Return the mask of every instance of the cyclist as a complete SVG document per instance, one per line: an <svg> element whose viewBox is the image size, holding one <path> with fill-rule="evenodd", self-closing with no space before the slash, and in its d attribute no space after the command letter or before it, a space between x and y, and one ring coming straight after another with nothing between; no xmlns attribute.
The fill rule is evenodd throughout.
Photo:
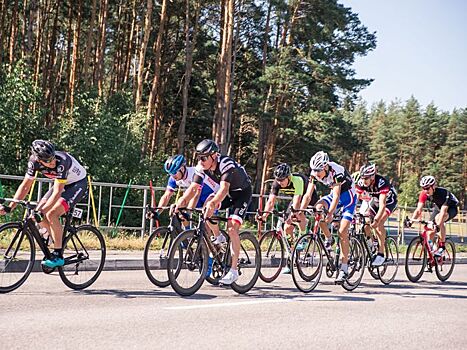
<svg viewBox="0 0 467 350"><path fill-rule="evenodd" d="M231 238L233 255L232 258L232 265L229 271L219 282L222 284L228 285L234 282L238 279L237 263L240 251L240 245L239 230L242 224L252 197L251 181L244 168L237 163L232 158L220 154L218 145L212 140L206 139L197 144L196 153L198 161L197 170L192 183L181 198L178 200L176 209L185 205L192 199L201 188L203 181L207 177L219 184L220 186L214 197L207 201L204 208L204 215L207 219L218 209L231 209L227 226L227 232Z"/></svg>
<svg viewBox="0 0 467 350"><path fill-rule="evenodd" d="M62 253L62 246L63 228L58 218L67 212L87 194L86 170L75 158L66 152L56 151L54 146L51 142L43 140L36 140L32 142L31 151L31 155L29 159L27 171L24 179L18 188L13 199L23 200L29 191L34 181L36 171L41 172L45 176L54 180L54 185L43 197L35 209L42 214L43 219L39 226L46 228L51 233L54 244L54 249L50 259L42 260L42 264L52 268L65 265ZM17 203L11 202L7 211L14 209ZM0 214L4 215L6 211L4 207L0 206Z"/></svg>
<svg viewBox="0 0 467 350"><path fill-rule="evenodd" d="M299 209L302 198L306 191L308 183L308 180L306 176L298 173L292 173L289 165L285 163L281 163L275 168L274 175L275 180L273 181L270 194L264 210L265 212L258 219L265 221L269 215L267 212L273 209L277 196L281 193L288 195L293 195L292 201L289 205L288 210ZM307 221L303 212L298 212L294 214L294 216L299 224L300 232L304 233ZM292 217L290 216L285 223L284 230L290 238L290 241L293 241L293 235L294 225L292 222ZM315 191L310 205L315 205L318 199ZM290 273L290 266L285 266L281 272L285 274Z"/></svg>
<svg viewBox="0 0 467 350"><path fill-rule="evenodd" d="M342 256L342 263L336 279L336 284L341 284L348 278L348 265L349 243L348 230L353 218L357 199L354 190L354 183L352 178L346 169L340 165L330 161L327 153L320 151L311 157L310 161L311 173L309 181L311 182L303 199L302 198L301 209L305 209L309 205L315 188L314 179L329 187L331 190L330 194L321 198L316 205L317 209L323 208L328 211L325 222L321 222L320 226L326 238L325 244L327 249L330 249L333 243L331 234L327 225L333 220L333 215L337 209L342 208L342 217L339 227L339 233Z"/></svg>
<svg viewBox="0 0 467 350"><path fill-rule="evenodd" d="M384 225L387 219L397 206L397 194L394 188L387 179L377 173L376 165L372 163L364 164L360 169L360 179L356 185L357 196L366 198L370 197L368 201L368 210L367 212L372 220L370 227L375 229L379 245L378 253L373 259L372 266L379 267L385 262L384 251L386 236L386 231ZM369 231L366 235L369 236Z"/></svg>
<svg viewBox="0 0 467 350"><path fill-rule="evenodd" d="M411 220L415 220L421 217L423 207L426 201L428 200L434 204L433 211L430 218L436 225L429 235L431 240L433 240L435 232L439 227L440 236L437 250L434 256L441 257L445 249L446 230L445 223L452 219L457 215L458 211L457 207L459 202L455 196L451 192L444 188L437 186L436 179L432 176L423 176L420 182L422 189L420 193L417 207L412 216Z"/></svg>

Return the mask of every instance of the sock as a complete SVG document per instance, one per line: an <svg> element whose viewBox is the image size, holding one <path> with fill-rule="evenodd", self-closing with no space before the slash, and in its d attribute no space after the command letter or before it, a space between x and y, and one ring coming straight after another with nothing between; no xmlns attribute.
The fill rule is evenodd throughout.
<svg viewBox="0 0 467 350"><path fill-rule="evenodd" d="M59 257L63 256L62 255L62 249L60 248L56 249L58 248L54 248L53 254Z"/></svg>
<svg viewBox="0 0 467 350"><path fill-rule="evenodd" d="M341 266L341 270L345 272L346 273L348 273L348 264L346 264L342 263Z"/></svg>

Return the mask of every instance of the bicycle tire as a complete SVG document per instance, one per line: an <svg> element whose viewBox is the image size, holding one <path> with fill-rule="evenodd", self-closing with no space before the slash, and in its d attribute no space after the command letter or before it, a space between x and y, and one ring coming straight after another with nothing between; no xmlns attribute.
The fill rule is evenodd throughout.
<svg viewBox="0 0 467 350"><path fill-rule="evenodd" d="M413 238L409 244L406 254L405 265L405 271L408 279L412 282L417 282L422 276L424 272L427 262L427 253L420 236ZM420 266L420 268L416 268L413 270L417 273L412 273L411 268L411 266ZM417 249L421 249L419 253ZM416 262L417 264L413 263Z"/></svg>
<svg viewBox="0 0 467 350"><path fill-rule="evenodd" d="M263 234L259 242L261 253L261 262L262 262L260 271L259 276L261 280L267 283L273 282L279 275L284 264L285 256L285 248L282 239L279 238L277 233L275 230L271 230ZM279 254L278 262L275 255L275 254ZM270 273L267 272L271 269ZM277 264L277 270L275 267ZM271 266L269 266L269 261ZM263 247L265 248L263 251Z"/></svg>
<svg viewBox="0 0 467 350"><path fill-rule="evenodd" d="M435 257L435 268L436 274L439 280L443 282L449 279L453 271L455 266L456 250L454 242L450 239L446 239L445 244L446 250L440 258ZM450 266L445 274L442 273L443 266L446 265L445 261L450 261L451 265Z"/></svg>
<svg viewBox="0 0 467 350"><path fill-rule="evenodd" d="M322 249L319 243L312 235L307 233L301 236L297 241L292 254L292 267L291 265L292 278L296 287L301 291L305 293L309 293L315 289L319 282L322 274L323 266L323 258ZM299 245L306 247L302 250L297 250L296 248ZM307 269L312 265L311 274Z"/></svg>
<svg viewBox="0 0 467 350"><path fill-rule="evenodd" d="M13 236L17 240L19 234L23 237L19 237L20 241L15 241L16 249L24 244L26 245L25 248L29 248L29 253L25 252L24 259L18 260L16 258L13 260L9 260L5 254L7 249L0 248L0 293L7 293L13 291L21 286L28 278L33 268L35 259L35 248L33 236L28 231L23 229L22 224L18 222L9 222L11 223L6 223L0 226L0 240L8 234L6 230L13 230ZM7 282L8 277L13 277L14 271L19 269L19 275L17 281L13 282Z"/></svg>
<svg viewBox="0 0 467 350"><path fill-rule="evenodd" d="M167 267L168 278L172 287L176 293L182 296L190 296L197 292L201 287L205 280L208 267L208 249L202 237L195 236L196 230L188 230L179 234L174 240L172 245L172 249L170 249ZM178 249L182 249L182 258L181 262L177 261L178 257ZM194 282L187 282L188 286L181 285L189 276ZM170 267L175 265L175 269ZM184 241L188 243L183 244ZM177 250L173 248L178 247Z"/></svg>
<svg viewBox="0 0 467 350"><path fill-rule="evenodd" d="M58 271L61 279L65 285L74 290L81 290L89 287L95 282L101 273L105 263L106 251L106 247L104 238L100 231L95 227L91 225L80 225L65 238L63 245L63 255L65 262L64 266L59 267Z"/></svg>
<svg viewBox="0 0 467 350"><path fill-rule="evenodd" d="M398 271L399 261L399 251L397 241L392 237L386 237L385 246L385 261L382 266L381 266L376 269L380 279L383 284L387 285L394 281Z"/></svg>
<svg viewBox="0 0 467 350"><path fill-rule="evenodd" d="M365 268L366 262L365 260L366 258L363 247L361 243L358 239L354 237L350 237L349 244L349 254L348 265L349 271L347 279L342 283L342 287L347 291L351 291L357 288L360 284L362 280ZM351 279L355 277L354 281Z"/></svg>
<svg viewBox="0 0 467 350"><path fill-rule="evenodd" d="M167 273L167 268L168 254L174 238L174 234L170 231L168 227L159 227L151 234L145 246L143 258L145 272L149 280L155 285L159 287L164 288L170 285L170 282ZM180 256L182 252L179 250ZM154 249L152 248L154 242Z"/></svg>
<svg viewBox="0 0 467 350"><path fill-rule="evenodd" d="M231 288L236 292L241 294L247 293L256 283L260 273L261 265L261 253L258 241L252 233L248 232L242 232L239 234L240 242L240 254L237 266L237 270L239 274L239 278L235 282L231 284ZM253 250L249 247L253 244ZM254 256L251 256L253 252ZM252 272L251 269L255 269Z"/></svg>

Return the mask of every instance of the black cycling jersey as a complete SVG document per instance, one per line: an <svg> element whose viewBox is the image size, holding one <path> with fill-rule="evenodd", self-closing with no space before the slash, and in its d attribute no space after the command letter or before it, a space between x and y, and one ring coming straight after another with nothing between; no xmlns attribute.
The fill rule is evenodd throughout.
<svg viewBox="0 0 467 350"><path fill-rule="evenodd" d="M459 201L451 192L444 188L440 187L436 187L434 191L432 196L428 196L425 191L421 191L419 197L419 202L424 204L427 200L433 203L440 209L444 205L451 207L457 207Z"/></svg>
<svg viewBox="0 0 467 350"><path fill-rule="evenodd" d="M56 151L55 154L56 164L54 168L49 168L42 165L33 154L29 159L26 177L33 178L37 170L45 176L52 179L56 179L57 181L69 184L77 182L85 178L86 176L86 171L79 163L76 159L66 152Z"/></svg>
<svg viewBox="0 0 467 350"><path fill-rule="evenodd" d="M288 183L286 187L282 188L277 180L273 181L270 194L275 196L279 195L279 193L287 195L304 195L306 192L308 184L308 180L306 176L299 173L295 173L290 176Z"/></svg>
<svg viewBox="0 0 467 350"><path fill-rule="evenodd" d="M230 157L221 155L217 159L217 165L214 171L209 170L205 171L202 170L201 167L197 166L195 174L192 181L201 185L205 176L207 176L219 184L223 181L230 183L229 192L236 191L240 191L251 187L251 182L244 168L236 162Z"/></svg>
<svg viewBox="0 0 467 350"><path fill-rule="evenodd" d="M362 194L367 195L371 197L379 198L379 194L387 194L386 200L386 204L390 205L397 202L397 193L394 188L386 178L376 173L374 182L369 186L365 186L356 184L356 190L357 194Z"/></svg>

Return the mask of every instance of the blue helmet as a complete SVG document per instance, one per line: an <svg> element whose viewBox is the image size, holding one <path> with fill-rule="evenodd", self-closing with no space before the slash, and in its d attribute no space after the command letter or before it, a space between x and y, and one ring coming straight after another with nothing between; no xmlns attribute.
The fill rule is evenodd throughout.
<svg viewBox="0 0 467 350"><path fill-rule="evenodd" d="M167 159L164 165L164 170L170 175L175 175L185 164L186 166L186 161L184 156L179 154L171 157Z"/></svg>

